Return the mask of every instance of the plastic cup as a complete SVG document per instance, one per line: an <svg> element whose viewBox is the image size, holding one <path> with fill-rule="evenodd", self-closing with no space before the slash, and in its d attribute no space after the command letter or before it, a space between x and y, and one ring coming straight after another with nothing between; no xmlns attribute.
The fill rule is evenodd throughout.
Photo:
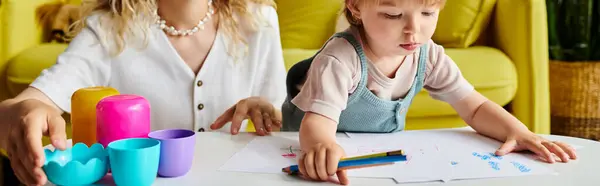
<svg viewBox="0 0 600 186"><path fill-rule="evenodd" d="M73 93L71 100L71 114L72 132L72 136L73 144L82 143L86 144L87 146L91 146L97 142L96 135L97 135L96 116L96 107L98 102L102 99L106 97L120 94L117 90L111 87L85 87L87 88L82 88Z"/></svg>
<svg viewBox="0 0 600 186"><path fill-rule="evenodd" d="M110 167L112 172L112 176L116 185L131 186L145 186L152 185L156 179L159 165L161 141L149 138L129 138L127 139L118 140L111 142L108 146L108 151L110 162Z"/></svg>
<svg viewBox="0 0 600 186"><path fill-rule="evenodd" d="M151 122L150 109L150 103L143 97L135 95L128 95L116 95L107 97L99 101L96 107L97 123L97 141L105 147L113 141L129 138L146 138L151 129L150 120Z"/></svg>
<svg viewBox="0 0 600 186"><path fill-rule="evenodd" d="M196 140L194 131L181 129L171 129L167 130L161 130L152 132L148 134L148 137L161 141L161 152L158 173L160 177L177 177L185 175L191 168L194 156Z"/></svg>

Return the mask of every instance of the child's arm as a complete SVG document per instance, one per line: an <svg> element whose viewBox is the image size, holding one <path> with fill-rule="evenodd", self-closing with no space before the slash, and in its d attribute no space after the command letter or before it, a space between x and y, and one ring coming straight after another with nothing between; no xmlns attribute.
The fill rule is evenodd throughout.
<svg viewBox="0 0 600 186"><path fill-rule="evenodd" d="M552 142L539 136L528 130L526 126L499 105L489 100L475 90L471 84L465 80L458 67L451 58L445 54L443 48L440 46L433 44L430 51L430 56L432 60L430 66L432 67L426 78L426 87L434 98L448 102L457 112L464 121L479 133L505 143L496 152L497 155L503 155L513 151L531 150L551 163L555 162L552 153L560 157L563 162L567 162L570 158L576 159L575 150L568 145L560 142Z"/></svg>
<svg viewBox="0 0 600 186"><path fill-rule="evenodd" d="M342 111L346 108L348 97L358 83L360 78L360 64L356 53L352 45L344 39L340 38L333 38L325 47L321 52L315 56L309 68L300 91L291 102L301 110L305 112L300 125L300 143L303 154L299 159L298 165L301 173L306 177L317 180L326 180L331 176L336 174L340 182L344 184L349 183L344 171L337 172L338 163L344 154L343 149L337 144L336 135L339 117Z"/></svg>
<svg viewBox="0 0 600 186"><path fill-rule="evenodd" d="M512 151L528 150L532 151L542 157L547 161L551 163L555 162L554 157L552 153L556 154L563 162L567 162L571 159L576 159L575 150L568 145L561 142L552 142L536 135L527 128L516 118L497 104L489 100L479 93L474 90L470 95L452 104L452 105L467 124L483 135L488 136L497 140L505 142L496 152L497 155L504 155Z"/></svg>
<svg viewBox="0 0 600 186"><path fill-rule="evenodd" d="M300 141L300 145L302 149L308 148L312 145L319 143L336 143L336 139L337 123L334 121L317 113L307 112L304 117L300 128L299 137Z"/></svg>
<svg viewBox="0 0 600 186"><path fill-rule="evenodd" d="M345 185L349 181L346 175L345 171L337 171L338 163L339 161L344 155L343 149L337 144L336 140L337 122L316 113L308 112L305 115L300 128L300 144L301 148L305 153L299 161L299 169L302 174L314 179L326 180L336 173L340 183Z"/></svg>
<svg viewBox="0 0 600 186"><path fill-rule="evenodd" d="M516 133L526 133L531 132L520 121L500 106L486 98L477 91L473 91L468 96L452 104L453 107L464 121L479 133L490 137L500 141L506 141L509 134Z"/></svg>

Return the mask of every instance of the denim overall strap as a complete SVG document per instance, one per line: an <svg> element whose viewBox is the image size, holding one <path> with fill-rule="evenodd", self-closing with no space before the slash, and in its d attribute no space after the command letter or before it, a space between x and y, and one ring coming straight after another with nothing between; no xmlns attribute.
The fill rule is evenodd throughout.
<svg viewBox="0 0 600 186"><path fill-rule="evenodd" d="M361 75L360 80L353 94L348 97L348 104L350 104L354 102L363 92L364 91L370 91L365 87L367 87L368 73L368 66L367 62L368 62L366 55L363 48L361 44L355 37L352 33L348 32L342 32L338 34L345 39L352 45L356 52L358 56L360 61Z"/></svg>
<svg viewBox="0 0 600 186"><path fill-rule="evenodd" d="M424 84L424 80L425 76L428 57L428 49L426 44L420 47L418 66L417 73L414 81L411 88L408 93L405 97L405 99L398 100L398 107L396 116L398 121L405 121L407 111L412 103L416 94L423 88Z"/></svg>

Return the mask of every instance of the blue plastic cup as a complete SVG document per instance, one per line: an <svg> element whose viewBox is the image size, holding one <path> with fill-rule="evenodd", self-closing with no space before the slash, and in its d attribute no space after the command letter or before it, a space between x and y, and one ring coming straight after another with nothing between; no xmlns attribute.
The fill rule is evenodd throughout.
<svg viewBox="0 0 600 186"><path fill-rule="evenodd" d="M128 138L115 141L108 144L108 150L110 166L112 172L112 176L116 185L131 186L150 186L156 179L159 165L160 153L160 141L149 138Z"/></svg>

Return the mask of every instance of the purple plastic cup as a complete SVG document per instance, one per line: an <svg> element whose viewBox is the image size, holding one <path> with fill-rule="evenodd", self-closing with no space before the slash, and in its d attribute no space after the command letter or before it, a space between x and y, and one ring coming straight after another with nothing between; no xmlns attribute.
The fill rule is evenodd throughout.
<svg viewBox="0 0 600 186"><path fill-rule="evenodd" d="M191 168L194 156L196 140L194 131L181 129L169 129L165 130L161 130L150 132L147 137L161 141L161 146L160 151L161 151L159 164L158 175L162 177L177 177L185 175Z"/></svg>

